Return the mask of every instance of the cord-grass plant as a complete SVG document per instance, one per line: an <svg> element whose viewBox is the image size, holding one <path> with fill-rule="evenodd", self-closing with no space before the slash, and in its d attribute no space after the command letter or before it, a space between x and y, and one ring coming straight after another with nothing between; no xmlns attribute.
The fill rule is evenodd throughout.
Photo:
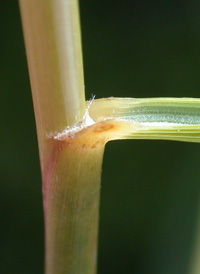
<svg viewBox="0 0 200 274"><path fill-rule="evenodd" d="M45 270L47 274L58 274L62 273L71 274L91 274L96 272L96 262L100 182L102 161L105 145L109 140L120 139L159 139L200 142L200 100L188 98L153 98L149 99L115 98L102 99L85 102L81 41L77 0L19 0L27 54L34 106L36 121L43 185L43 197L45 224Z"/></svg>

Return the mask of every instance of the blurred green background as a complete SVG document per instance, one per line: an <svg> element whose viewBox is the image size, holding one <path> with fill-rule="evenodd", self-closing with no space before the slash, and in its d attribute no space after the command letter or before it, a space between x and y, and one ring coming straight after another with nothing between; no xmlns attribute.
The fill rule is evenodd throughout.
<svg viewBox="0 0 200 274"><path fill-rule="evenodd" d="M106 147L103 167L100 218L98 273L103 274L188 274L192 250L194 246L200 193L200 144L157 141L111 141ZM196 0L172 1L159 0L151 1L122 0L98 1L80 0L86 88L87 99L91 99L91 94L95 94L97 98L114 96L123 97L200 97L200 2ZM0 229L0 273L31 273L43 273L43 219L40 175L35 127L29 82L19 13L17 1L0 0L0 74L1 140L0 144L1 154L0 212L1 216Z"/></svg>

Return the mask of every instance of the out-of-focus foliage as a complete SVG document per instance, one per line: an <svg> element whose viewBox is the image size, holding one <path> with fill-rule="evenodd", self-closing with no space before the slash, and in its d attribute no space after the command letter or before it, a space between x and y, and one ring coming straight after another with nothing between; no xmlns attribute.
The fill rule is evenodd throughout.
<svg viewBox="0 0 200 274"><path fill-rule="evenodd" d="M134 140L110 142L107 146L103 164L99 244L99 273L121 273L188 274L188 267L194 240L194 234L200 194L200 144L163 141L144 141ZM81 12L85 73L87 99L91 98L91 94L95 94L97 98L113 96L118 97L200 97L200 5L197 0L187 1L113 1L97 1L81 0ZM0 64L1 143L1 180L0 189L1 225L0 272L5 273L43 273L43 223L40 176L36 137L30 89L17 1L1 0L0 5Z"/></svg>

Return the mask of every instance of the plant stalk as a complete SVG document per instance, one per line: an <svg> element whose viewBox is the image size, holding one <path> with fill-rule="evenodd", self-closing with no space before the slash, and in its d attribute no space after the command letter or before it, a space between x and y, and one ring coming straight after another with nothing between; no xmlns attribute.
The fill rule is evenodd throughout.
<svg viewBox="0 0 200 274"><path fill-rule="evenodd" d="M82 56L80 28L78 5L77 0L19 0L28 63L36 121L39 145L41 158L43 158L43 146L46 138L46 134L53 132L53 133L62 131L66 126L70 126L75 123L81 120L85 112L85 100Z"/></svg>
<svg viewBox="0 0 200 274"><path fill-rule="evenodd" d="M45 192L47 196L45 199L46 203L45 205L46 211L45 215L46 239L46 273L74 273L91 274L96 272L97 248L98 222L101 170L104 146L102 145L95 149L89 148L84 148L84 144L75 144L70 146L67 140L62 141L56 140L50 140L49 143L53 142L54 146L53 150L50 154L53 159L46 167L47 173L43 181L47 188Z"/></svg>
<svg viewBox="0 0 200 274"><path fill-rule="evenodd" d="M35 114L43 183L43 197L45 224L45 273L50 274L59 274L63 273L74 274L81 273L88 274L95 273L96 263L96 256L99 196L101 167L104 145L95 150L81 148L77 149L77 145L67 145L67 141L63 142L50 137L55 136L66 128L82 121L85 113L85 101L80 29L78 6L77 0L19 0L24 34Z"/></svg>
<svg viewBox="0 0 200 274"><path fill-rule="evenodd" d="M117 98L97 100L88 103L87 109L85 105L83 69L81 46L81 41L77 0L19 0L31 83L38 138L42 176L43 186L43 197L45 224L45 258L46 274L94 274L96 270L96 261L100 182L101 170L104 147L109 140L122 139L161 139L200 142L200 99L194 99L159 98L145 99Z"/></svg>

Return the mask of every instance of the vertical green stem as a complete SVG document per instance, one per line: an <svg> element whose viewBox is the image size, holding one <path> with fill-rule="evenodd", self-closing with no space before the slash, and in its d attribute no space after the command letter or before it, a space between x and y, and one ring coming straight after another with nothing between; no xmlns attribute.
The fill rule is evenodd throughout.
<svg viewBox="0 0 200 274"><path fill-rule="evenodd" d="M80 28L79 23L78 3L77 0L19 0L24 34L32 92L35 112L37 128L41 157L43 153L43 143L47 133L54 132L60 132L67 126L79 121L83 116L85 112L85 102L82 58Z"/></svg>
<svg viewBox="0 0 200 274"><path fill-rule="evenodd" d="M42 173L45 222L45 245L46 249L45 262L47 274L95 274L99 199L101 167L104 145L94 148L85 148L83 144L77 148L77 143L69 145L67 137L64 141L56 140L55 136L66 128L82 120L85 113L85 103L81 41L77 0L19 0L28 62L37 128Z"/></svg>
<svg viewBox="0 0 200 274"><path fill-rule="evenodd" d="M159 139L190 141L199 141L199 114L200 104L198 99L144 99L138 100L130 99L109 99L97 101L90 108L90 117L86 115L85 104L83 72L78 6L77 0L19 0L27 54L36 121L43 183L44 210L45 216L45 239L46 253L45 258L46 274L95 274L96 260L99 198L101 169L104 146L107 141L113 139L136 138ZM68 126L72 129L76 128L76 134L69 130L60 134ZM85 127L94 122L93 126ZM62 135L62 139L57 137ZM76 123L76 127L72 126Z"/></svg>
<svg viewBox="0 0 200 274"><path fill-rule="evenodd" d="M47 187L46 192L47 194L45 207L47 208L46 217L46 273L51 274L58 274L62 273L71 274L94 274L96 270L97 235L98 227L99 198L100 192L100 181L102 161L104 146L102 146L97 149L75 149L73 145L71 148L67 147L67 143L62 141L56 141L54 144L54 151L50 154L54 156L48 164L46 176L47 182ZM45 177L44 182L45 185Z"/></svg>
<svg viewBox="0 0 200 274"><path fill-rule="evenodd" d="M200 213L198 209L197 221L194 238L193 248L191 256L191 263L189 271L189 274L199 274L200 272Z"/></svg>

